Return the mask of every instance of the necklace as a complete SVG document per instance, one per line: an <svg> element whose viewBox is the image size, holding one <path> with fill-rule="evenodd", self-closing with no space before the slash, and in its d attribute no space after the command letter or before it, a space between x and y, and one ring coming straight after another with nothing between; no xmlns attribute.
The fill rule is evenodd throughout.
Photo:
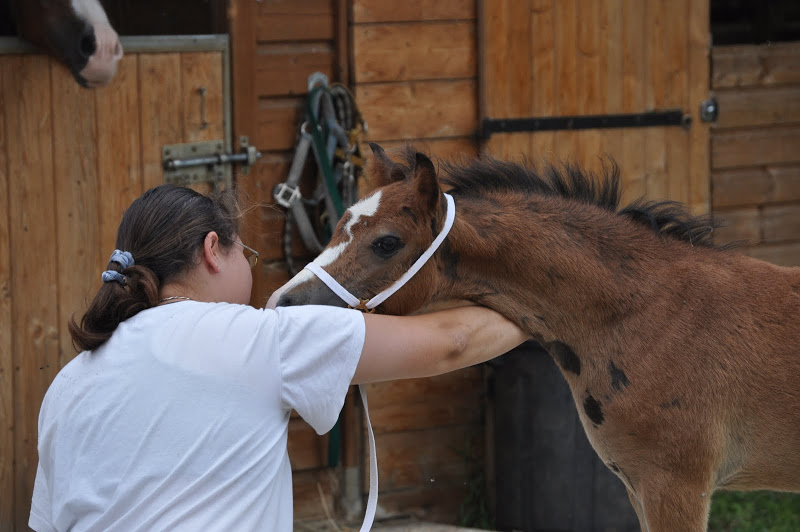
<svg viewBox="0 0 800 532"><path fill-rule="evenodd" d="M182 296L169 296L171 297L162 298L158 303L160 304L165 302L172 301L184 300L191 301L191 298Z"/></svg>

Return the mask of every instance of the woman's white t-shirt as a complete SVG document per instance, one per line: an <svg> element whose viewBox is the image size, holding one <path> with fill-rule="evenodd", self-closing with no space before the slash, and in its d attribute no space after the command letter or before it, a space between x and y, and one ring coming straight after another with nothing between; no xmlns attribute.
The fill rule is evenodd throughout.
<svg viewBox="0 0 800 532"><path fill-rule="evenodd" d="M264 310L242 305L185 301L145 310L121 324L102 348L80 354L62 369L46 393L39 416L39 459L29 524L36 531L233 530L290 531L293 522L291 472L287 448L288 422L292 408L320 434L330 431L337 419L363 347L365 333L364 318L356 311L330 307L308 306Z"/></svg>

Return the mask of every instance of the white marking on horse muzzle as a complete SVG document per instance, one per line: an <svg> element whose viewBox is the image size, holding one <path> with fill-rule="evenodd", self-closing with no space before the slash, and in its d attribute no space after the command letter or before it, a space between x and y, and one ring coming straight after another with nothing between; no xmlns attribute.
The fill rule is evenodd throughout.
<svg viewBox="0 0 800 532"><path fill-rule="evenodd" d="M402 277L385 290L370 299L359 299L353 295L323 269L321 264L316 260L306 266L304 271L308 270L315 275L328 286L331 290L351 307L364 311L372 311L407 283L426 263L444 241L453 225L455 217L455 207L453 197L445 193L444 195L447 202L446 220L443 228L426 251L416 261ZM352 226L348 222L348 227Z"/></svg>
<svg viewBox="0 0 800 532"><path fill-rule="evenodd" d="M382 192L380 190L351 206L348 210L350 217L344 228L345 232L348 236L348 240L326 249L314 259L312 263L320 267L329 265L339 258L346 248L353 240L352 228L363 217L373 216L377 212L380 204ZM314 274L306 267L275 292L269 299L266 307L274 308L282 294L295 287L314 278Z"/></svg>
<svg viewBox="0 0 800 532"><path fill-rule="evenodd" d="M90 25L94 33L95 41L95 51L89 56L87 65L77 74L86 81L86 86L92 88L106 86L115 75L118 63L122 57L124 52L117 33L111 25L103 8L98 0L71 0L71 6L76 16Z"/></svg>

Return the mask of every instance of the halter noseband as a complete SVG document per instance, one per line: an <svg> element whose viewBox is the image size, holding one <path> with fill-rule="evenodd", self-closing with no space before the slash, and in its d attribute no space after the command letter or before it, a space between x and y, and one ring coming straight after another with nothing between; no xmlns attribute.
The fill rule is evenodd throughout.
<svg viewBox="0 0 800 532"><path fill-rule="evenodd" d="M447 204L446 218L442 230L437 236L429 247L417 260L403 276L386 289L372 298L366 299L357 298L348 291L319 265L312 262L304 267L312 272L322 281L351 308L369 313L374 312L375 308L391 296L409 281L424 265L432 256L446 238L453 224L455 217L455 204L451 195L444 193Z"/></svg>

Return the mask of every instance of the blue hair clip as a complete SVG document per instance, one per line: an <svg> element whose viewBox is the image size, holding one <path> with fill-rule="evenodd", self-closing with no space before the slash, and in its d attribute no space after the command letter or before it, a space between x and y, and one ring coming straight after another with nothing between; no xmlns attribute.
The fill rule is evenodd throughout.
<svg viewBox="0 0 800 532"><path fill-rule="evenodd" d="M122 251L115 249L110 258L108 262L116 262L122 266L123 270L135 264L133 257L131 253L126 251Z"/></svg>
<svg viewBox="0 0 800 532"><path fill-rule="evenodd" d="M113 281L119 282L123 287L126 283L126 277L119 272L112 270L108 270L102 273L101 278L104 283L109 282L115 282Z"/></svg>
<svg viewBox="0 0 800 532"><path fill-rule="evenodd" d="M115 249L110 258L108 263L115 262L121 265L123 270L135 264L132 254L126 251L122 251ZM107 270L102 273L101 278L103 282L119 282L123 287L126 283L126 277L119 272L112 270Z"/></svg>

